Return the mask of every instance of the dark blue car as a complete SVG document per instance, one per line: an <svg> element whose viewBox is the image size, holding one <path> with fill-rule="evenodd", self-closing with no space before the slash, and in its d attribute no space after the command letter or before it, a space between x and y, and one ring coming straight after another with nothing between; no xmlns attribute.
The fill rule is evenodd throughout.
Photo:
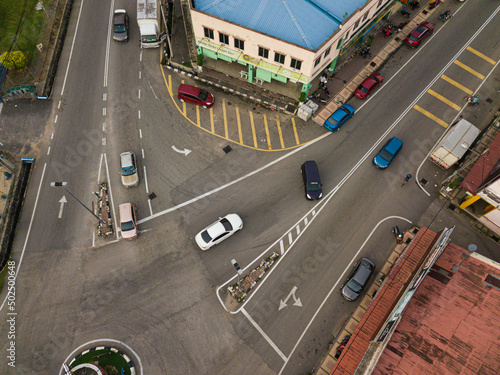
<svg viewBox="0 0 500 375"><path fill-rule="evenodd" d="M395 137L389 139L379 151L379 153L373 158L373 163L377 168L382 169L386 169L402 148L404 142Z"/></svg>
<svg viewBox="0 0 500 375"><path fill-rule="evenodd" d="M325 128L333 132L339 130L342 125L350 118L355 114L355 110L351 105L345 104L340 107L326 120L324 124Z"/></svg>

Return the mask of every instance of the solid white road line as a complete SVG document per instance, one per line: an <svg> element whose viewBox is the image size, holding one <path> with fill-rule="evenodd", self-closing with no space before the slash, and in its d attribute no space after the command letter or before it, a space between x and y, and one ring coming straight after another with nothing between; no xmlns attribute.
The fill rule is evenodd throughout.
<svg viewBox="0 0 500 375"><path fill-rule="evenodd" d="M26 248L29 238L33 222L37 207L39 197L41 189L44 180L45 170L46 172L47 163L45 163L43 169L36 197L31 218L23 247L20 258L16 266L16 272L14 277L14 281L16 281L18 275L21 268L22 262ZM9 293L7 293L4 300L0 306L0 311L2 310L9 295Z"/></svg>
<svg viewBox="0 0 500 375"><path fill-rule="evenodd" d="M142 111L138 110L138 119L141 119L141 112Z"/></svg>
<svg viewBox="0 0 500 375"><path fill-rule="evenodd" d="M142 139L142 129L139 129L140 138Z"/></svg>
<svg viewBox="0 0 500 375"><path fill-rule="evenodd" d="M142 158L145 159L145 156L144 149L141 149L142 154Z"/></svg>
<svg viewBox="0 0 500 375"><path fill-rule="evenodd" d="M283 255L284 251L284 247L283 240L280 240L279 245L280 243L280 254Z"/></svg>
<svg viewBox="0 0 500 375"><path fill-rule="evenodd" d="M79 25L79 23L81 16L82 9L84 5L84 0L82 0L81 6L80 9L78 16L77 21L75 32L72 43L66 71L61 91L61 96L63 96L64 91L67 78L69 69L70 67L72 55L74 48L75 41L77 36Z"/></svg>
<svg viewBox="0 0 500 375"><path fill-rule="evenodd" d="M151 199L148 199L148 203L150 211L151 216L153 214L151 202Z"/></svg>
<svg viewBox="0 0 500 375"><path fill-rule="evenodd" d="M111 30L114 6L115 1L113 0L112 0L110 4L109 18L108 25L108 31L106 47L105 60L104 77L103 86L107 88L108 82L109 59L110 50L111 32Z"/></svg>
<svg viewBox="0 0 500 375"><path fill-rule="evenodd" d="M293 238L291 232L288 232L288 238L289 244L290 246L293 242Z"/></svg>
<svg viewBox="0 0 500 375"><path fill-rule="evenodd" d="M101 176L101 172L103 160L104 155L102 153L101 156L99 164L98 173L97 184L101 183L100 182L101 177L99 176Z"/></svg>
<svg viewBox="0 0 500 375"><path fill-rule="evenodd" d="M51 154L50 153L50 151L51 147L49 146L48 148L47 155Z"/></svg>
<svg viewBox="0 0 500 375"><path fill-rule="evenodd" d="M271 346L282 359L287 363L288 359L281 351L277 346L265 333L246 311L245 309L241 309L241 311L247 318L251 323L257 330L265 339Z"/></svg>
<svg viewBox="0 0 500 375"><path fill-rule="evenodd" d="M299 235L300 233L300 227L298 224L296 227L296 234Z"/></svg>
<svg viewBox="0 0 500 375"><path fill-rule="evenodd" d="M116 215L115 208L112 191L111 182L109 174L109 170L108 166L107 157L106 153L104 153L104 159L106 167L106 171L108 183L110 198L113 214L114 224L115 222L115 227L118 227L118 223L116 219ZM116 232L117 240L119 239L118 230L114 231Z"/></svg>
<svg viewBox="0 0 500 375"><path fill-rule="evenodd" d="M50 139L52 140L54 135L54 133L51 133L51 135Z"/></svg>
<svg viewBox="0 0 500 375"><path fill-rule="evenodd" d="M147 179L146 166L143 166L144 172L145 185L146 189L146 193L149 194L148 183Z"/></svg>
<svg viewBox="0 0 500 375"><path fill-rule="evenodd" d="M54 123L56 124L58 120L58 115L56 115L55 118Z"/></svg>

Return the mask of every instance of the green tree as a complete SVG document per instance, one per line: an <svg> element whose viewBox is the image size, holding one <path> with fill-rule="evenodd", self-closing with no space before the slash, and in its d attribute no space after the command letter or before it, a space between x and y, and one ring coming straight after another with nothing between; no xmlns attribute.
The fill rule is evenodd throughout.
<svg viewBox="0 0 500 375"><path fill-rule="evenodd" d="M11 51L10 53L6 52L0 56L0 62L3 66L9 70L19 69L20 70L25 70L27 64L27 60L24 54L20 51Z"/></svg>

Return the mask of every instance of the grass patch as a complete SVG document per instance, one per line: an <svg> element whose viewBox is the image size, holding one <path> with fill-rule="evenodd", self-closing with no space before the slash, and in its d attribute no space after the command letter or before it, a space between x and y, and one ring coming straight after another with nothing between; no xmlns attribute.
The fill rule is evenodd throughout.
<svg viewBox="0 0 500 375"><path fill-rule="evenodd" d="M5 279L6 281L8 271L9 271L8 267L8 263L7 262L4 268L0 273L0 293L2 292L4 284L5 284ZM8 259L11 260L11 258Z"/></svg>
<svg viewBox="0 0 500 375"><path fill-rule="evenodd" d="M109 350L103 349L105 350L99 350L91 351L81 356L72 363L71 368L83 363L90 363L98 365L106 371L108 375L115 375L122 374L122 368L123 370L123 375L130 375L130 368L128 364L124 358L120 355L116 353Z"/></svg>

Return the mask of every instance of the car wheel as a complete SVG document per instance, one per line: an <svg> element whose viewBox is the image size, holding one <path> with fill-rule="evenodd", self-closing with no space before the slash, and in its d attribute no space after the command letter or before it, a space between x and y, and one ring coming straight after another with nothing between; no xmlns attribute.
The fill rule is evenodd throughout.
<svg viewBox="0 0 500 375"><path fill-rule="evenodd" d="M185 102L185 100L181 98L180 100L179 98L180 102Z"/></svg>

